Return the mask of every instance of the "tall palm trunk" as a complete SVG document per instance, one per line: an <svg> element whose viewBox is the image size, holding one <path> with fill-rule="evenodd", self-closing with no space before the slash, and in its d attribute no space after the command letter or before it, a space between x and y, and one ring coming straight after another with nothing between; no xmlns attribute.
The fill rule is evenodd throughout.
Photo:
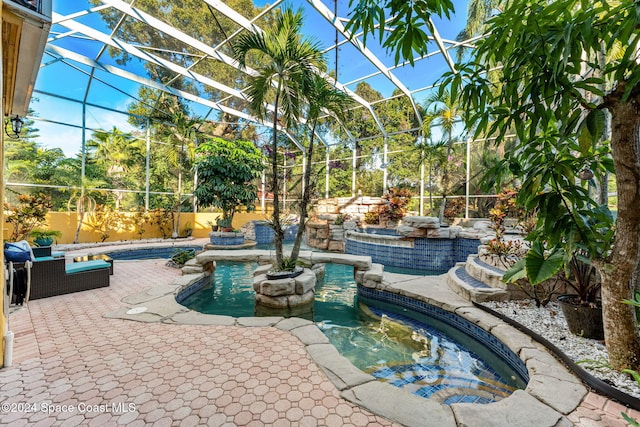
<svg viewBox="0 0 640 427"><path fill-rule="evenodd" d="M448 164L452 149L452 141L451 134L449 134L448 144L447 149L447 155L444 163L443 172L441 183L442 187L442 201L439 212L439 222L442 223L444 218L444 213L446 205L446 198L448 194L449 178L449 171Z"/></svg>
<svg viewBox="0 0 640 427"><path fill-rule="evenodd" d="M181 147L181 151L178 156L178 182L176 204L176 221L173 234L178 238L180 234L180 221L181 203L182 181L182 168L181 155L183 148L183 144Z"/></svg>
<svg viewBox="0 0 640 427"><path fill-rule="evenodd" d="M429 162L429 196L430 210L430 214L433 215L433 187L432 189L433 174L432 159L430 159Z"/></svg>
<svg viewBox="0 0 640 427"><path fill-rule="evenodd" d="M85 196L84 189L84 185L81 190L81 194L76 204L77 212L77 225L76 229L73 243L76 244L79 242L79 235L82 227L85 214L85 209L84 200Z"/></svg>
<svg viewBox="0 0 640 427"><path fill-rule="evenodd" d="M640 339L633 306L621 303L625 299L632 299L634 285L630 280L638 268L640 257L640 193L640 183L637 179L640 175L640 118L636 111L636 102L617 103L611 107L612 117L611 149L616 172L616 181L618 192L618 214L616 224L616 241L607 265L599 265L599 271L602 277L602 296L605 339L611 365L616 369L640 369Z"/></svg>
<svg viewBox="0 0 640 427"><path fill-rule="evenodd" d="M90 196L85 193L84 184L81 189L81 194L76 202L77 220L77 225L73 243L79 243L79 237L86 213L94 211L95 207L95 200ZM70 208L71 200L70 198L68 205L68 208Z"/></svg>
<svg viewBox="0 0 640 427"><path fill-rule="evenodd" d="M300 206L300 214L299 227L296 236L295 242L291 254L291 259L297 259L299 254L300 248L306 225L308 214L308 207L310 203L311 195L311 167L314 148L314 139L317 122L314 121L311 132L310 140L306 155L306 164L307 166L304 173L303 182L304 189Z"/></svg>
<svg viewBox="0 0 640 427"><path fill-rule="evenodd" d="M283 231L280 219L280 207L278 189L279 191L277 152L277 133L279 100L282 87L279 80L275 96L274 107L274 113L273 134L271 160L272 165L272 186L271 190L273 194L273 206L274 210L273 215L273 220L274 240L276 255L276 266L281 267L283 260L283 249L284 231Z"/></svg>

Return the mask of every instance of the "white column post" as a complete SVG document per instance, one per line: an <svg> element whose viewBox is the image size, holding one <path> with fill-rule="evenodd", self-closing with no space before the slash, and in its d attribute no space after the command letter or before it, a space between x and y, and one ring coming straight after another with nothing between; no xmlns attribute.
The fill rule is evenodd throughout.
<svg viewBox="0 0 640 427"><path fill-rule="evenodd" d="M466 178L465 201L465 219L469 219L469 204L470 182L470 152L471 138L467 138L466 157Z"/></svg>
<svg viewBox="0 0 640 427"><path fill-rule="evenodd" d="M286 195L287 190L286 186L287 172L286 165L287 167L287 157L285 154L283 157L283 185L282 183L283 189L283 195L282 204L283 210L286 210L286 206L287 194Z"/></svg>
<svg viewBox="0 0 640 427"><path fill-rule="evenodd" d="M303 151L302 170L302 181L301 179L302 186L302 190L301 194L304 194L305 188L305 182L304 177L306 173L306 169L308 166L306 160L306 156L304 152Z"/></svg>
<svg viewBox="0 0 640 427"><path fill-rule="evenodd" d="M357 155L357 151L355 142L354 141L354 146L352 154L352 184L351 189L352 197L355 197L356 193L356 177Z"/></svg>
<svg viewBox="0 0 640 427"><path fill-rule="evenodd" d="M421 149L420 166L420 199L419 208L420 216L424 216L424 177L425 173L424 162L424 148Z"/></svg>
<svg viewBox="0 0 640 427"><path fill-rule="evenodd" d="M146 148L145 169L146 167L145 174L145 211L149 211L150 197L150 121L147 117L146 130Z"/></svg>
<svg viewBox="0 0 640 427"><path fill-rule="evenodd" d="M388 137L386 136L384 137L383 152L383 162L384 166L383 171L383 193L386 193L387 189L388 171Z"/></svg>
<svg viewBox="0 0 640 427"><path fill-rule="evenodd" d="M263 215L265 214L266 198L266 193L265 195L266 189L266 173L264 169L263 168L261 179L261 211Z"/></svg>
<svg viewBox="0 0 640 427"><path fill-rule="evenodd" d="M329 198L329 193L330 165L330 148L326 147L325 169L325 198Z"/></svg>

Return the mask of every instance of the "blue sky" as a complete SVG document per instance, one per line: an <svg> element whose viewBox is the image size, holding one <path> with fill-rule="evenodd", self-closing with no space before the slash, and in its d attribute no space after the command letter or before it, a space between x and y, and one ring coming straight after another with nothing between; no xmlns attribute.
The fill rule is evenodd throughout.
<svg viewBox="0 0 640 427"><path fill-rule="evenodd" d="M52 58L45 54L41 68L36 82L34 96L38 100L30 105L43 120L35 122L40 131L39 143L51 148L60 146L69 157L80 151L82 136L80 129L49 122L64 122L80 127L83 121L81 104L47 95L51 93L81 102L87 93L87 102L123 112L134 99L126 94L136 96L139 87L137 83L99 71L95 73L96 78L87 92L88 75L91 71L90 67L74 63L75 69L60 63L51 63ZM430 85L448 67L439 55L416 63L416 68L407 66L394 70L394 74L411 90ZM344 83L378 71L347 42L339 49L339 80ZM286 3L296 8L302 5L306 16L304 32L320 41L324 47L334 43L335 31L327 21L313 11L311 6L304 0L297 0ZM95 107L88 107L85 119L87 128L110 128L116 126L125 131L133 130L127 122L126 115ZM455 0L456 13L450 21L433 18L444 39L453 39L464 25L466 17L466 1ZM95 57L101 47L99 43L78 39L65 38L54 44L77 51L88 57ZM82 0L53 0L53 11L65 15L89 8L88 2ZM385 96L389 96L395 87L384 75L367 79L368 83ZM393 66L392 56L386 55L375 39L368 38L367 47L384 61L385 66ZM80 17L78 21L108 34L108 30L97 14ZM338 15L345 16L349 0L338 0ZM142 64L133 60L126 68L141 74ZM327 56L328 67L333 70L335 53L331 51ZM113 60L104 54L100 61L114 64ZM415 95L419 102L426 93L421 92ZM333 1L323 0L332 11ZM54 31L69 31L59 26L54 26ZM265 5L265 1L257 0L256 5ZM347 86L354 91L356 83ZM196 113L207 111L198 107Z"/></svg>

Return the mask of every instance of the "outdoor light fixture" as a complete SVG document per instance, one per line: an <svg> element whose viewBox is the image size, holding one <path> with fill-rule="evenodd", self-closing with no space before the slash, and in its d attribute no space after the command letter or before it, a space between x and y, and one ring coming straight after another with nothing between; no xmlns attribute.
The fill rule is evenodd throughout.
<svg viewBox="0 0 640 427"><path fill-rule="evenodd" d="M7 118L5 121L5 134L11 138L19 138L24 123L22 119L16 114L13 118ZM11 124L11 133L9 133L8 129L9 121Z"/></svg>

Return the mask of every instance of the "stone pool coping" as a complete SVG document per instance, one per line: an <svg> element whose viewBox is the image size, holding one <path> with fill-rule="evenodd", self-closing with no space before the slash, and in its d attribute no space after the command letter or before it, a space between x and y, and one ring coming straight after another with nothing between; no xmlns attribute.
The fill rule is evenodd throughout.
<svg viewBox="0 0 640 427"><path fill-rule="evenodd" d="M342 397L379 415L408 426L488 426L505 425L568 426L573 425L566 416L577 408L588 392L578 378L548 352L546 348L515 328L477 308L448 288L445 276L417 276L389 273L379 274L378 267L365 257L346 256L342 254L312 253L319 262L337 261L343 264L356 263L362 281L366 277L380 280L370 280L365 286L399 294L431 304L459 315L497 337L521 358L528 369L530 380L525 390L518 390L503 400L485 405L464 403L445 405L414 395L409 392L379 381L358 369L337 351L322 332L313 322L298 318L268 317L238 317L204 314L190 310L176 302L176 296L183 290L203 279L208 273L194 268L216 259L229 259L237 261L268 260L271 256L270 251L240 251L234 250L200 254L186 272L192 272L177 278L171 285L159 285L122 299L128 306L105 315L105 317L157 323L255 327L273 327L290 332L302 342L311 357L340 391ZM146 310L138 314L129 314L129 309L143 306Z"/></svg>

